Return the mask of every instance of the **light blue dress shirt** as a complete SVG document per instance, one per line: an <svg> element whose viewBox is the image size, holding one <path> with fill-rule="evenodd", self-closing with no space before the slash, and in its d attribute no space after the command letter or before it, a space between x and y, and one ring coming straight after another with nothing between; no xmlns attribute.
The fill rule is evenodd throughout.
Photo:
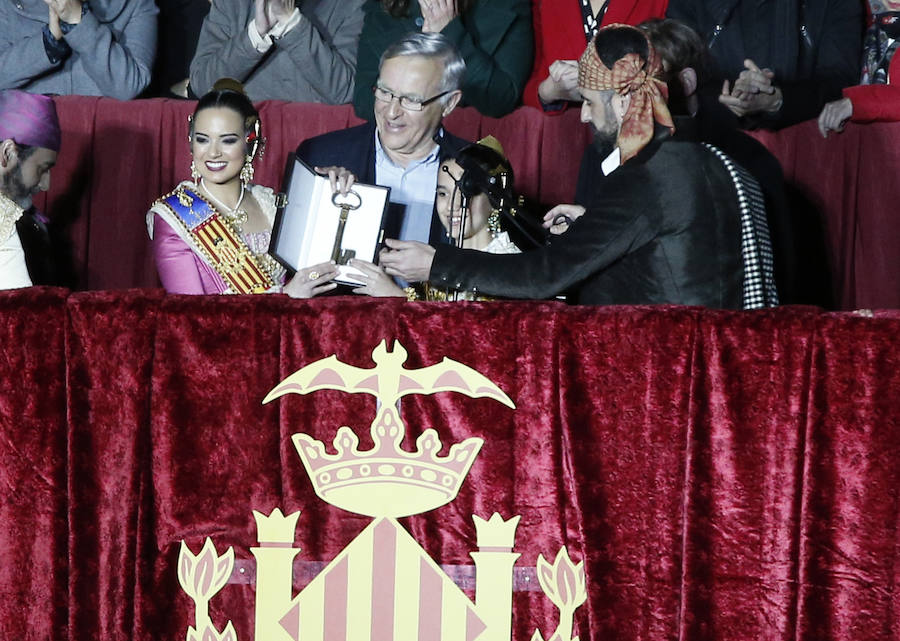
<svg viewBox="0 0 900 641"><path fill-rule="evenodd" d="M382 146L376 130L375 137L375 168L376 184L391 188L390 202L403 206L404 211L399 236L400 240L413 240L428 243L430 234L434 205L436 182L440 163L439 158L439 148L436 144L428 155L422 159L411 163L405 168L396 165L389 157Z"/></svg>

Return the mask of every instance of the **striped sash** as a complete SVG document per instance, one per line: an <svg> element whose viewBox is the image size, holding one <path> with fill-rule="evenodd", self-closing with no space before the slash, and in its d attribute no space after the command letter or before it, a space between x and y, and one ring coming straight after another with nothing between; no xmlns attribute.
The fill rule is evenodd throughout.
<svg viewBox="0 0 900 641"><path fill-rule="evenodd" d="M210 202L194 191L182 185L159 201L168 208L190 236L196 249L223 279L230 289L239 294L251 294L264 293L275 285L273 280L260 266L251 250L231 226L215 209Z"/></svg>

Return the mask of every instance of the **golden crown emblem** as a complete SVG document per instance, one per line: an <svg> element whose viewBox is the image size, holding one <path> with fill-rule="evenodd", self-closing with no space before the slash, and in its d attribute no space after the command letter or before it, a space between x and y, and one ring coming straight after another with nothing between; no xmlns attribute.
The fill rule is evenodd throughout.
<svg viewBox="0 0 900 641"><path fill-rule="evenodd" d="M395 403L406 394L429 394L439 391L454 391L473 397L492 398L510 407L515 407L507 395L482 374L456 361L445 358L438 364L414 370L403 369L407 356L406 350L395 341L393 351L387 351L384 340L373 351L374 368L361 368L344 364L334 356L307 365L284 380L267 395L263 402L268 402L288 393L306 394L321 389L336 389L352 393L367 393L376 396L381 405L371 426L372 449L360 451L358 436L347 426L339 428L333 443L336 454L327 454L323 443L305 434L294 434L293 442L318 496L330 504L354 513L376 517L398 517L421 513L444 505L455 497L483 443L483 439L472 437L452 446L447 456L439 456L442 444L435 430L428 429L417 439L415 452L404 451L401 446L406 430Z"/></svg>

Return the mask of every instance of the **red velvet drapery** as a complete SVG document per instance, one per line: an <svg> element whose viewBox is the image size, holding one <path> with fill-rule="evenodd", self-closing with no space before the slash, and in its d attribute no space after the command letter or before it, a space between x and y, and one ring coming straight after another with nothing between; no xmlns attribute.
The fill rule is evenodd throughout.
<svg viewBox="0 0 900 641"><path fill-rule="evenodd" d="M0 546L0 626L6 638L87 641L182 639L193 616L191 602L178 588L174 563L182 538L197 552L206 535L248 567L256 536L251 510L302 510L297 529L298 567L332 559L369 521L332 508L316 498L288 436L301 430L329 443L339 425L353 426L366 442L374 407L371 397L326 391L259 404L269 389L298 367L332 354L353 365L371 367L370 352L383 339L400 341L409 352L407 367L429 366L447 355L481 371L510 395L518 409L449 393L403 399L409 446L424 427L437 427L445 446L475 434L486 441L456 501L433 512L403 520L432 557L444 565L470 565L476 537L470 514L522 514L517 540L520 567L534 567L538 552L551 559L564 543L575 560L585 559L589 600L575 617L581 640L718 639L900 639L897 548L900 429L900 318L829 314L798 307L744 314L675 307L572 308L550 303L434 304L340 298L302 302L280 297L165 297L158 291L76 294L36 289L0 294ZM211 603L211 616L220 629L231 618L242 640L252 639L253 583L236 577ZM556 611L538 590L515 592L514 639L527 641L538 626L546 637L556 625Z"/></svg>
<svg viewBox="0 0 900 641"><path fill-rule="evenodd" d="M835 308L847 310L861 308L900 308L900 250L897 242L900 237L896 214L900 200L900 182L894 179L900 166L900 122L852 124L842 134L832 134L825 140L818 134L817 123L814 119L778 132L757 131L752 134L766 145L782 165L788 187L801 195L812 207L823 235L820 241L826 249L827 264L820 266L831 273L821 278L832 281ZM793 214L798 233L815 233L816 226L799 222L796 210Z"/></svg>

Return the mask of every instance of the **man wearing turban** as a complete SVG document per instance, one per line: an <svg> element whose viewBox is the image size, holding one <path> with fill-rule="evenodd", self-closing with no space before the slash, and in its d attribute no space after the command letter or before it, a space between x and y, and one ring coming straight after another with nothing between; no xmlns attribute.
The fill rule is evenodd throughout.
<svg viewBox="0 0 900 641"><path fill-rule="evenodd" d="M428 248L415 243L388 240L380 260L388 273L412 280L428 280L435 286L479 291L489 295L517 298L546 298L568 291L573 302L589 304L645 304L670 303L741 309L743 280L740 210L734 183L723 162L701 144L674 140L671 116L666 105L659 60L644 34L631 26L613 25L601 29L579 61L579 89L583 97L582 120L593 128L601 162L592 179L584 214L547 247L513 256L493 256L450 247Z"/></svg>
<svg viewBox="0 0 900 641"><path fill-rule="evenodd" d="M32 212L32 196L49 188L51 170L55 163L60 146L60 129L55 106L51 98L15 90L0 91L0 289L26 287L43 279L35 277L45 272L42 266L48 258L37 254L41 249L28 241L34 239L37 229L39 239L47 234L44 222Z"/></svg>

